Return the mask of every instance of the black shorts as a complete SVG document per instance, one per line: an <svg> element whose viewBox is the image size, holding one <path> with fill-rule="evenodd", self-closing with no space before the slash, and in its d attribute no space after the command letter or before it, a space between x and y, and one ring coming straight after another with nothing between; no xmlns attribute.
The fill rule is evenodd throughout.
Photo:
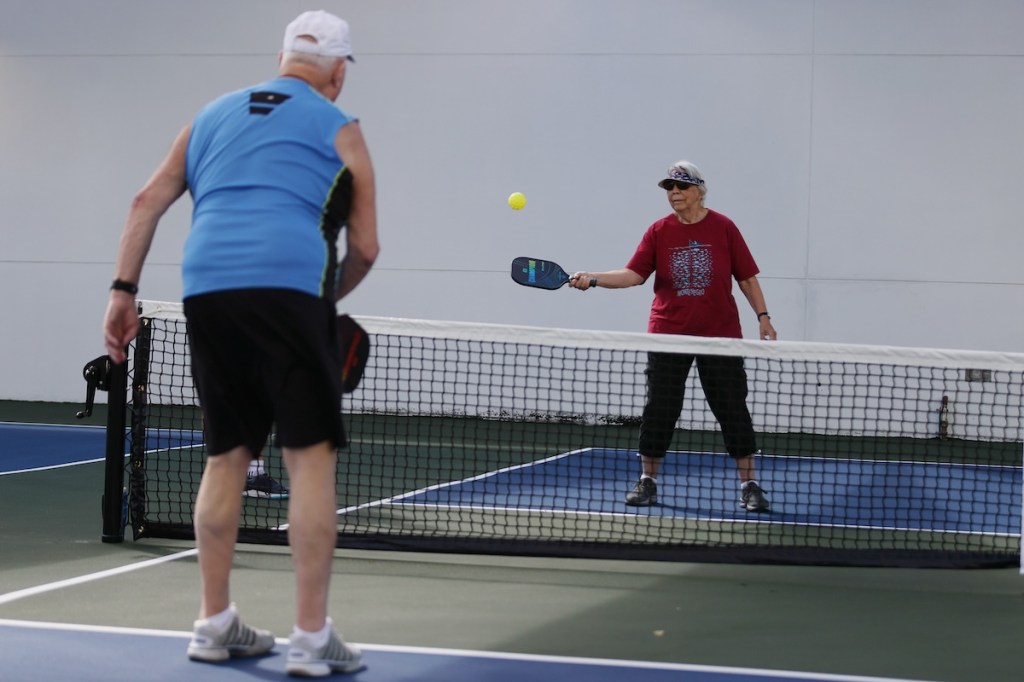
<svg viewBox="0 0 1024 682"><path fill-rule="evenodd" d="M296 449L329 440L338 448L347 444L340 413L340 365L334 306L329 301L296 291L280 289L248 289L217 292L188 297L184 302L192 364L192 373L205 420L204 430L208 454L219 455L243 444L255 455L261 451L276 423L276 445Z"/></svg>

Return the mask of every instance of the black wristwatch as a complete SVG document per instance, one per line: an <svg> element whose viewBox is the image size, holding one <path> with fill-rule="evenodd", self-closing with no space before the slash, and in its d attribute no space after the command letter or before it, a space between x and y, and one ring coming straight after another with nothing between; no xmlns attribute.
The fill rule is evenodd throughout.
<svg viewBox="0 0 1024 682"><path fill-rule="evenodd" d="M119 279L115 279L109 288L112 290L122 291L134 295L138 293L138 286L134 283Z"/></svg>

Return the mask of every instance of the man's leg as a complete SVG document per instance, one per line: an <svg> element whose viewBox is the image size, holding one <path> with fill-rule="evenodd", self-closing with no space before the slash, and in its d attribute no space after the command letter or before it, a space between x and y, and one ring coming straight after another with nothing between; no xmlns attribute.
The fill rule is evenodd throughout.
<svg viewBox="0 0 1024 682"><path fill-rule="evenodd" d="M202 586L200 612L199 617L204 618L222 612L230 606L230 574L234 556L241 510L242 491L245 484L247 467L252 456L247 448L240 446L222 454L208 457L196 501L194 521Z"/></svg>
<svg viewBox="0 0 1024 682"><path fill-rule="evenodd" d="M363 667L359 648L346 644L334 630L331 619L326 616L333 557L337 534L335 483L336 449L326 441L307 448L284 448L284 458L289 474L293 492L289 508L289 535L296 577L296 626L292 633L286 668L287 674L309 677L322 677L334 672L353 672Z"/></svg>
<svg viewBox="0 0 1024 682"><path fill-rule="evenodd" d="M306 448L285 448L283 453L292 491L289 506L289 536L296 578L296 626L311 633L319 631L325 626L332 564L337 534L335 465L337 452L330 442L325 441Z"/></svg>

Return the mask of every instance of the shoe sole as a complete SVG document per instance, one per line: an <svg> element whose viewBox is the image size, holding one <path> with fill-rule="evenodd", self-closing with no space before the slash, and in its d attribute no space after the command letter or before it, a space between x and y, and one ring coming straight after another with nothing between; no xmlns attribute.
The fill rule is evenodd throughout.
<svg viewBox="0 0 1024 682"><path fill-rule="evenodd" d="M247 490L243 492L243 496L247 497L269 499L286 499L290 496L287 494L273 493L269 493L253 490Z"/></svg>
<svg viewBox="0 0 1024 682"><path fill-rule="evenodd" d="M310 678L325 677L335 673L340 673L345 674L359 672L367 666L360 660L345 663L341 662L333 663L322 662L314 663L299 662L286 664L286 672L289 676Z"/></svg>
<svg viewBox="0 0 1024 682"><path fill-rule="evenodd" d="M187 655L190 660L209 663L218 663L226 661L232 658L245 658L262 656L266 655L273 649L273 645L267 648L248 649L225 647L194 647L190 646L187 651Z"/></svg>
<svg viewBox="0 0 1024 682"><path fill-rule="evenodd" d="M187 651L187 655L190 660L201 662L213 663L217 663L225 661L231 657L229 651L225 648L194 648L190 646Z"/></svg>
<svg viewBox="0 0 1024 682"><path fill-rule="evenodd" d="M649 500L640 502L641 501L625 501L625 505L629 506L638 507L657 506L657 498L650 498Z"/></svg>
<svg viewBox="0 0 1024 682"><path fill-rule="evenodd" d="M747 511L765 513L770 512L770 507L766 505L767 506L760 507L752 505L748 505L741 502L740 505L741 508Z"/></svg>

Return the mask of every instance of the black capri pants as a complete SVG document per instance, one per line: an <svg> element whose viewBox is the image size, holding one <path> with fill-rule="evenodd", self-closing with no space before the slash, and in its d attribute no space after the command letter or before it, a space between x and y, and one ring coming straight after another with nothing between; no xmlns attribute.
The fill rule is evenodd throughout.
<svg viewBox="0 0 1024 682"><path fill-rule="evenodd" d="M647 397L641 424L638 450L641 456L662 458L669 448L677 422L682 410L686 379L695 360L700 380L710 408L720 425L728 454L734 458L745 458L757 451L756 439L750 414L746 404L747 389L747 377L741 357L680 354L653 352L648 354L647 381Z"/></svg>

